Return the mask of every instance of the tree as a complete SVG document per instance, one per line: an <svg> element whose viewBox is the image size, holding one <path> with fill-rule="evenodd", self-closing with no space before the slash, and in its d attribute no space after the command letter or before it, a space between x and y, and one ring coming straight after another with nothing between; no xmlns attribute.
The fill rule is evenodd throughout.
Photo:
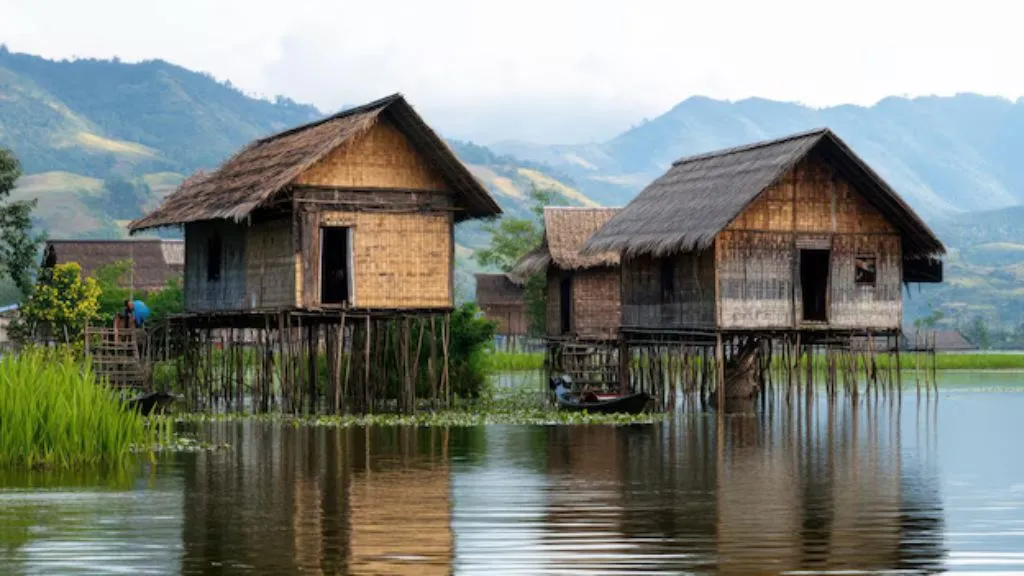
<svg viewBox="0 0 1024 576"><path fill-rule="evenodd" d="M43 238L32 233L31 213L36 204L35 200L11 201L10 196L21 173L20 164L11 151L0 147L0 269L14 284L23 295L31 293L38 247Z"/></svg>
<svg viewBox="0 0 1024 576"><path fill-rule="evenodd" d="M552 204L555 197L555 192L533 188L530 193L531 202L530 211L534 214L535 219L504 217L496 224L487 224L482 229L491 235L490 246L474 252L474 258L481 266L495 268L507 273L511 271L517 262L530 251L540 245L544 238L543 215L544 206ZM543 273L538 273L525 280L523 287L527 318L530 330L535 333L543 333L546 322L546 279Z"/></svg>
<svg viewBox="0 0 1024 576"><path fill-rule="evenodd" d="M82 279L80 266L73 262L58 265L54 267L52 276L41 280L34 288L20 312L16 325L12 331L24 340L40 336L40 332L48 332L47 336L60 339L67 343L77 342L81 338L86 322L98 319L100 290L95 280L91 278Z"/></svg>

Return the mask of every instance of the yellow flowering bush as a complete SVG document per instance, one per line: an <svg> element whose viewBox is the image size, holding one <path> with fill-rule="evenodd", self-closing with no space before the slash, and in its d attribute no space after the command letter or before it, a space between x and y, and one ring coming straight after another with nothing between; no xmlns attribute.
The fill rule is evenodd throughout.
<svg viewBox="0 0 1024 576"><path fill-rule="evenodd" d="M30 337L39 337L42 331L48 331L51 338L69 343L76 341L80 338L86 322L96 320L100 309L99 300L101 290L93 278L82 278L80 264L73 262L56 265L51 271L46 271L40 276L32 293L20 311L20 321Z"/></svg>

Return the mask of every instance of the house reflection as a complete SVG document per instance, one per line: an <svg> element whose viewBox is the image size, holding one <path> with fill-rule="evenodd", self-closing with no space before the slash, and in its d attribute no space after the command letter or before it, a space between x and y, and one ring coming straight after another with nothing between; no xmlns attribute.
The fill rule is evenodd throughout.
<svg viewBox="0 0 1024 576"><path fill-rule="evenodd" d="M544 554L556 548L558 566L570 570L587 570L602 562L670 572L773 573L788 571L858 570L881 571L938 569L943 561L941 507L935 470L918 468L906 473L901 462L899 411L870 405L804 408L785 404L718 419L715 415L688 414L662 426L549 428L549 488Z"/></svg>
<svg viewBox="0 0 1024 576"><path fill-rule="evenodd" d="M220 568L261 573L344 574L450 574L453 548L446 431L400 427L381 429L314 429L233 424L215 428L216 441L231 443L232 451L198 455L185 463L186 494L183 563L186 573ZM213 461L219 458L239 459L232 466Z"/></svg>

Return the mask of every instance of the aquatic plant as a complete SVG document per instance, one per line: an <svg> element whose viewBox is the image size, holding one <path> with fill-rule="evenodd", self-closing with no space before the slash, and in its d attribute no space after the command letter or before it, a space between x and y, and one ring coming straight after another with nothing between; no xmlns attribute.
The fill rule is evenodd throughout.
<svg viewBox="0 0 1024 576"><path fill-rule="evenodd" d="M35 350L0 358L0 466L37 468L42 467L66 468L81 465L110 464L125 460L132 452L134 446L145 445L150 438L142 416L125 408L114 391L99 381L88 365L76 361L70 353Z"/></svg>

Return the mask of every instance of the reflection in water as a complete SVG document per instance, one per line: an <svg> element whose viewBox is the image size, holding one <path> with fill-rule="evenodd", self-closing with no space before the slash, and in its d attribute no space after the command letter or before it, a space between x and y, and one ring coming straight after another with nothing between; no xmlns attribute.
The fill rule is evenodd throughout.
<svg viewBox="0 0 1024 576"><path fill-rule="evenodd" d="M448 432L440 429L420 430L412 428L358 429L312 429L238 424L217 427L211 432L218 442L228 442L236 448L231 452L201 456L183 469L190 498L186 501L184 571L207 574L214 568L312 574L448 574L452 553L447 438Z"/></svg>
<svg viewBox="0 0 1024 576"><path fill-rule="evenodd" d="M806 407L781 403L730 417L684 413L661 425L362 429L296 428L256 423L210 425L202 430L212 441L230 443L232 450L203 454L178 455L119 479L0 475L0 573L302 574L597 573L647 572L810 573L856 570L881 573L1024 568L1024 463L1008 457L1024 427L1014 416L1024 409L1024 395L990 394L944 396L939 406L905 398L902 408L883 402Z"/></svg>

